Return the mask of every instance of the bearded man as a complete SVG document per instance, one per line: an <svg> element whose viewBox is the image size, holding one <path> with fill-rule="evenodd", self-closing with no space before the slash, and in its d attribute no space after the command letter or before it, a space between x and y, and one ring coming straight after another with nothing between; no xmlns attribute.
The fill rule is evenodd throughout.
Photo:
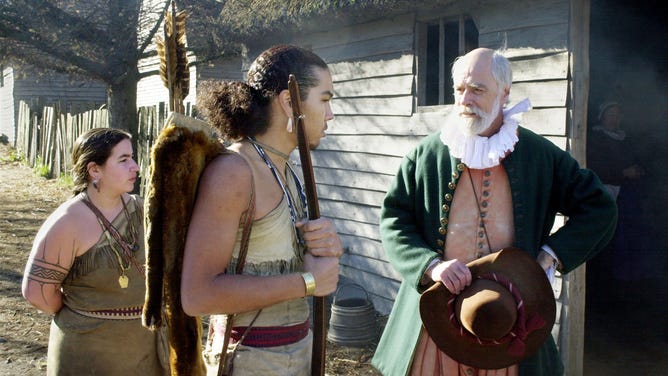
<svg viewBox="0 0 668 376"><path fill-rule="evenodd" d="M567 273L584 263L602 249L613 235L617 210L614 202L592 170L582 169L571 156L543 137L519 126L519 114L531 108L527 99L509 109L503 108L509 97L512 77L509 61L497 51L479 48L457 59L452 70L456 104L440 132L426 137L403 161L383 203L380 222L381 239L389 261L402 277L402 282L391 314L373 359L374 366L385 375L563 375L563 367L552 336L533 354L520 362L497 370L480 369L454 360L438 348L422 324L418 307L421 293L435 283L442 283L451 294L458 294L471 284L472 278L467 263L507 247L518 248L530 255L545 270L547 279L553 278L555 269ZM551 232L557 212L569 218L557 232Z"/></svg>

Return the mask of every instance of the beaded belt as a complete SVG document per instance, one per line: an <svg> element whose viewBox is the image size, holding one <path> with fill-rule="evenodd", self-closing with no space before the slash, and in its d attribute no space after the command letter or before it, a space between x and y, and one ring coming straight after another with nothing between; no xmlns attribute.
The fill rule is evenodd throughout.
<svg viewBox="0 0 668 376"><path fill-rule="evenodd" d="M68 307L73 311L81 315L94 318L117 320L129 320L141 318L142 314L143 306L137 306L133 307L127 307L112 309L89 311L81 310Z"/></svg>
<svg viewBox="0 0 668 376"><path fill-rule="evenodd" d="M231 332L231 343L236 343L245 335L242 345L252 347L270 347L281 346L295 343L306 337L309 331L309 321L307 320L302 323L294 325L288 326L256 327L251 327L247 334L245 334L249 327L234 327Z"/></svg>

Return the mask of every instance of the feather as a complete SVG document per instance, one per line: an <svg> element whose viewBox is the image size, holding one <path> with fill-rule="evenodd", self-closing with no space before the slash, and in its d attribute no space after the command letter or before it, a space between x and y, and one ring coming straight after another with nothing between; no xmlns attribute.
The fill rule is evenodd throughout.
<svg viewBox="0 0 668 376"><path fill-rule="evenodd" d="M160 61L160 76L163 83L166 88L170 88L167 72L167 62L165 58L165 47L164 40L160 37L156 37L156 47L157 51Z"/></svg>
<svg viewBox="0 0 668 376"><path fill-rule="evenodd" d="M162 37L156 35L156 48L160 63L160 74L162 82L169 91L169 96L170 110L179 113L184 113L183 99L188 95L190 82L189 77L190 76L186 44L186 20L187 16L185 10L176 11L175 1L171 1L171 9L166 11Z"/></svg>
<svg viewBox="0 0 668 376"><path fill-rule="evenodd" d="M189 70L186 46L186 15L185 11L181 11L176 14L175 21L176 56L177 65L176 70L177 81L180 85L181 90L180 94L182 100L188 95L189 89Z"/></svg>

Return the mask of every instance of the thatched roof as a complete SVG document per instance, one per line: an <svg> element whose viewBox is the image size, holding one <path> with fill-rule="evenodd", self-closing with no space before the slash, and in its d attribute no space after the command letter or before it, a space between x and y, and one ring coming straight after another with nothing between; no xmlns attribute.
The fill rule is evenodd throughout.
<svg viewBox="0 0 668 376"><path fill-rule="evenodd" d="M451 3L455 0L305 0L228 0L224 6L220 16L221 26L225 28L226 32L243 39L254 39L278 33L288 34L300 31L312 31L325 30L334 26L343 26L365 21L389 17L411 11L421 5L427 4L432 5Z"/></svg>

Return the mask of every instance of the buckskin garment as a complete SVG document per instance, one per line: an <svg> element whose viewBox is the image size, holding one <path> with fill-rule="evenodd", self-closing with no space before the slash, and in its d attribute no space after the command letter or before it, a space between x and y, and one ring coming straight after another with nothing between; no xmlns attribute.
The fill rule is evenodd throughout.
<svg viewBox="0 0 668 376"><path fill-rule="evenodd" d="M141 307L144 301L145 283L143 275L131 262L126 274L129 280L128 287L124 289L119 286L120 269L117 255L110 246L110 238L103 233L97 243L84 254L76 258L63 284L63 308L55 315L51 324L48 349L47 375L166 375L160 360L160 355L166 360L166 348L161 346L158 340L158 334L143 327L141 321ZM133 253L138 265L143 265L145 257L144 252L141 201L133 195L127 206L131 223L137 231L138 247ZM129 224L122 210L111 223L122 235L127 233ZM123 250L115 245L117 250Z"/></svg>
<svg viewBox="0 0 668 376"><path fill-rule="evenodd" d="M284 197L277 207L265 216L253 222L243 274L263 276L294 273L301 270L303 263L301 256L302 247L298 245L287 201ZM292 344L267 347L255 347L239 345L233 362L234 376L255 375L268 375L280 373L281 375L310 376L312 340L312 333L308 331L305 337ZM290 326L306 322L310 313L307 298L300 298L263 308L253 325L254 328L265 327L279 327ZM226 315L211 315L210 320L210 328L204 355L207 366L207 375L216 375L225 329ZM253 311L235 315L233 324L234 328L248 326L258 311ZM242 229L240 226L232 260L227 268L228 273L235 270L240 247ZM292 197L297 197L296 186L291 174L287 174L287 185ZM299 200L292 200L296 205L296 211L299 218L305 218L305 210ZM234 348L233 344L228 349L229 354Z"/></svg>

